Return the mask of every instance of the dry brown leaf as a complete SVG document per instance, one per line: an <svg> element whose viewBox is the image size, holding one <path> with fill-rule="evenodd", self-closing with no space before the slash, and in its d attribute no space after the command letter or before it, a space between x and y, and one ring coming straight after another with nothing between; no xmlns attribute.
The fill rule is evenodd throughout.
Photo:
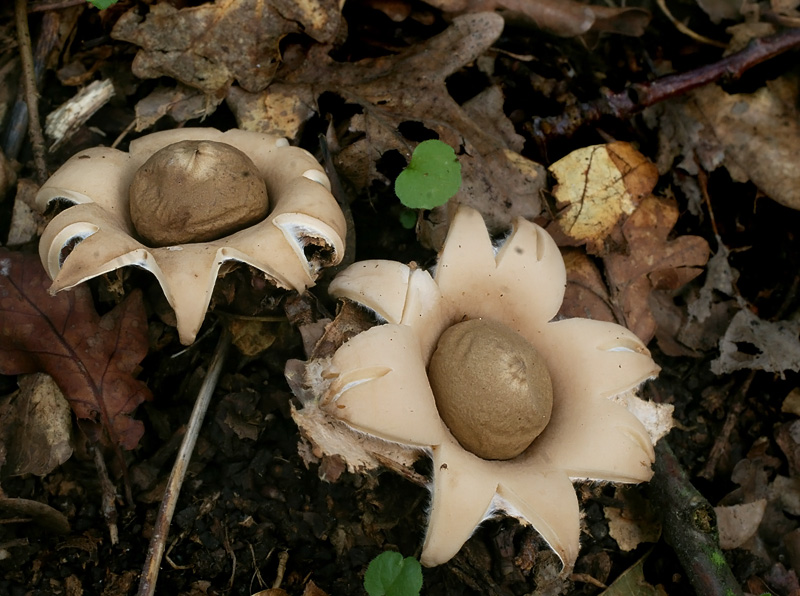
<svg viewBox="0 0 800 596"><path fill-rule="evenodd" d="M575 245L587 244L587 250L594 254L602 253L607 238L617 226L636 210L642 199L650 194L658 180L658 172L655 165L628 143L617 142L609 144L590 146L572 152L548 168L558 182L553 191L558 211L554 221L562 236L568 238Z"/></svg>
<svg viewBox="0 0 800 596"><path fill-rule="evenodd" d="M675 201L651 196L642 201L639 207L622 226L622 234L627 244L626 253L610 253L603 258L606 270L606 278L611 291L612 300L621 316L624 324L647 343L654 336L656 325L649 303L652 290L673 290L679 288L702 272L701 267L708 261L709 247L705 240L696 236L682 236L672 240L667 239L677 220L679 212Z"/></svg>
<svg viewBox="0 0 800 596"><path fill-rule="evenodd" d="M136 8L130 10L119 19L112 32L112 37L142 46L132 65L134 75L144 79L170 76L185 84L208 93L215 93L227 89L235 79L246 90L255 92L263 90L271 82L280 61L280 41L286 34L303 32L317 41L332 42L342 24L339 3L334 0L309 0L302 2L287 0L218 0L214 2L178 10L169 3L161 2L151 5L149 14L143 19Z"/></svg>
<svg viewBox="0 0 800 596"><path fill-rule="evenodd" d="M682 156L677 165L691 174L696 174L699 166L710 172L723 165L735 181L744 182L750 180L769 197L788 207L800 210L800 170L797 166L797 156L800 152L800 115L796 107L798 95L796 78L782 76L751 94L729 94L716 85L709 85L692 92L688 98L671 102L658 109L663 111L659 119L659 172L668 172L677 157Z"/></svg>
<svg viewBox="0 0 800 596"><path fill-rule="evenodd" d="M350 103L360 105L364 111L351 119L350 128L354 133L364 133L362 138L339 153L337 166L362 190L374 179L386 181L375 167L379 158L388 151L396 150L409 159L416 143L403 137L398 128L404 122L419 123L438 134L439 139L454 147L462 166L462 187L454 200L478 208L493 231L508 229L515 215L531 219L540 214L540 193L545 184L544 168L511 150L506 139L485 130L448 94L445 79L486 51L502 32L503 19L491 12L454 18L451 26L440 34L398 55L365 60L355 63L336 63L327 54L327 47L313 47L303 64L285 77L284 83L296 86L301 97L310 88L315 96L327 91L336 93Z"/></svg>
<svg viewBox="0 0 800 596"><path fill-rule="evenodd" d="M800 343L798 339L800 332L800 321L780 321L772 322L763 320L746 308L737 312L720 342L720 356L711 363L711 370L716 374L725 374L742 369L763 370L782 374L787 370L800 371ZM746 346L745 350L740 350L740 346Z"/></svg>
<svg viewBox="0 0 800 596"><path fill-rule="evenodd" d="M162 117L168 115L177 123L183 123L191 119L202 119L214 112L224 98L220 95L211 95L179 83L176 87L159 86L144 98L137 102L135 108L136 120L135 131L140 132L151 127Z"/></svg>
<svg viewBox="0 0 800 596"><path fill-rule="evenodd" d="M278 83L272 83L269 88L258 94L249 93L236 86L231 87L225 101L234 114L239 128L250 131L280 136L292 139L298 138L304 124L314 113L315 100L310 88L306 86L295 86Z"/></svg>
<svg viewBox="0 0 800 596"><path fill-rule="evenodd" d="M142 423L130 417L139 404L151 396L147 387L133 376L147 352L147 324L141 292L137 290L110 312L101 317L95 312L90 290L83 284L70 291L51 296L48 291L51 281L42 267L38 256L2 250L0 254L0 374L19 374L45 371L52 376L69 401L78 418L99 423L112 444L128 449L135 448L144 431Z"/></svg>
<svg viewBox="0 0 800 596"><path fill-rule="evenodd" d="M69 404L51 376L41 373L20 376L18 382L21 390L11 396L7 403L0 405L0 442L4 442L7 454L4 469L5 474L15 475L30 474L44 476L63 463L72 455L71 436L72 425Z"/></svg>
<svg viewBox="0 0 800 596"><path fill-rule="evenodd" d="M613 322L617 322L607 288L600 272L593 262L582 250L569 248L561 250L567 272L567 286L559 315L567 317L576 317Z"/></svg>

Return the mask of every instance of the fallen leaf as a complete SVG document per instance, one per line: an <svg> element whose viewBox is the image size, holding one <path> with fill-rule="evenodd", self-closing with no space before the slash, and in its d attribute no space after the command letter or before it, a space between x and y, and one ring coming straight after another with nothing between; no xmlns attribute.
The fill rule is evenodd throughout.
<svg viewBox="0 0 800 596"><path fill-rule="evenodd" d="M625 252L607 254L603 259L612 300L619 312L624 324L647 343L654 336L656 325L649 303L650 295L653 290L673 290L679 288L700 274L709 256L709 247L705 240L696 236L682 236L669 241L668 236L678 218L678 208L673 200L648 196L622 226L622 234L627 244Z"/></svg>
<svg viewBox="0 0 800 596"><path fill-rule="evenodd" d="M565 248L562 252L567 272L567 284L559 315L566 317L577 317L612 322L618 322L613 309L607 287L599 270L586 253L579 249L571 248Z"/></svg>
<svg viewBox="0 0 800 596"><path fill-rule="evenodd" d="M0 440L6 445L7 459L3 470L5 474L14 475L32 474L40 476L44 476L63 463L72 455L71 436L72 425L69 404L51 376L41 373L26 375L20 375L18 381L20 390L10 398L8 402L0 406Z"/></svg>
<svg viewBox="0 0 800 596"><path fill-rule="evenodd" d="M151 127L163 116L170 116L175 123L183 123L192 119L202 119L214 112L225 97L206 93L179 83L176 87L159 86L147 96L137 102L135 106L136 123L135 130L141 132Z"/></svg>
<svg viewBox="0 0 800 596"><path fill-rule="evenodd" d="M140 16L137 8L131 9L119 19L111 34L113 38L134 43L142 47L134 59L132 67L134 75L145 79L170 76L187 85L211 94L226 89L236 80L247 91L261 91L271 82L280 61L280 40L288 34L302 32L319 42L330 42L334 40L342 22L339 3L334 0L309 0L305 2L250 0L218 0L213 3L179 9L166 2L154 3L145 19Z"/></svg>
<svg viewBox="0 0 800 596"><path fill-rule="evenodd" d="M574 245L587 244L587 250L594 254L600 254L607 238L618 224L635 211L642 199L649 195L658 181L658 172L655 165L628 143L616 142L608 144L585 147L574 151L550 166L549 170L559 183L552 189L558 211L554 221L563 235L572 240Z"/></svg>
<svg viewBox="0 0 800 596"><path fill-rule="evenodd" d="M659 172L670 170L678 157L677 166L692 174L697 174L698 166L710 172L723 165L735 181L744 182L750 180L770 198L790 208L800 209L800 171L797 167L797 156L800 152L800 115L797 109L797 78L783 77L769 82L753 94L729 94L717 85L708 85L692 92L688 97L669 102L652 113L659 113Z"/></svg>
<svg viewBox="0 0 800 596"><path fill-rule="evenodd" d="M762 320L748 309L743 309L735 314L719 344L720 356L711 363L711 369L716 375L725 374L742 369L761 370L783 374L787 370L800 371L800 343L798 339L800 332L800 321L781 321L773 322Z"/></svg>
<svg viewBox="0 0 800 596"><path fill-rule="evenodd" d="M767 499L760 499L749 503L713 508L716 514L719 533L720 548L728 550L740 547L754 536L764 516L767 503Z"/></svg>
<svg viewBox="0 0 800 596"><path fill-rule="evenodd" d="M147 325L141 293L137 290L110 312L101 317L95 312L90 290L84 285L52 297L47 290L51 283L37 256L2 250L0 256L0 372L7 375L45 371L52 376L69 401L78 418L99 423L112 444L128 449L135 448L144 431L143 423L130 417L138 405L151 397L148 388L133 376L147 352Z"/></svg>
<svg viewBox="0 0 800 596"><path fill-rule="evenodd" d="M622 573L606 590L601 593L601 596L666 596L666 593L661 586L654 586L647 582L644 576L644 564L647 558L647 554L631 567Z"/></svg>
<svg viewBox="0 0 800 596"><path fill-rule="evenodd" d="M310 88L316 96L328 91L339 95L349 103L361 106L363 111L350 119L349 130L360 138L343 149L337 159L337 166L360 190L366 190L373 180L390 183L376 168L380 157L393 149L409 160L416 143L401 134L403 123L418 123L436 134L440 140L455 148L462 167L462 187L452 200L478 208L493 231L507 230L516 215L533 220L541 211L540 194L545 184L545 172L542 166L525 158L508 146L507 134L495 135L481 126L452 98L447 89L446 78L483 54L499 36L503 28L503 19L491 12L457 17L444 32L397 55L364 60L354 63L338 63L328 56L329 47L313 46L302 64L284 76L281 83L298 87L298 93L307 94Z"/></svg>
<svg viewBox="0 0 800 596"><path fill-rule="evenodd" d="M609 526L609 534L617 543L622 551L629 552L637 548L643 542L656 543L661 535L661 525L656 514L651 509L646 499L634 489L627 487L618 487L615 491L615 501L621 503L622 507L603 506L603 510Z"/></svg>

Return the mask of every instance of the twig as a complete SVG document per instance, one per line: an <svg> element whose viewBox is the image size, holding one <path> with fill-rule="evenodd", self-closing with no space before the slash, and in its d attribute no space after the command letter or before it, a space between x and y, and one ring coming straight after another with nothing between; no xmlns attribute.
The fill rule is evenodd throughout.
<svg viewBox="0 0 800 596"><path fill-rule="evenodd" d="M187 428L186 433L173 466L154 527L139 585L137 596L153 596L171 522L176 507L179 494L203 421L222 369L231 341L230 333L224 327L207 372L199 391Z"/></svg>
<svg viewBox="0 0 800 596"><path fill-rule="evenodd" d="M656 446L655 474L649 485L652 502L663 515L663 531L666 542L672 547L697 594L705 596L741 596L742 591L725 559L724 555L719 547L715 513L710 504L692 485L666 440L662 438Z"/></svg>
<svg viewBox="0 0 800 596"><path fill-rule="evenodd" d="M543 148L549 138L572 135L582 127L606 116L622 119L628 118L648 107L668 99L685 94L692 90L725 77L737 78L752 67L792 49L800 47L800 28L794 28L766 37L754 40L744 49L711 64L686 72L666 76L647 83L633 84L621 92L610 92L604 97L578 106L558 116L534 119L530 126L534 138Z"/></svg>
<svg viewBox="0 0 800 596"><path fill-rule="evenodd" d="M39 184L43 184L47 178L47 168L45 156L46 152L45 143L38 111L38 95L31 40L28 24L27 5L26 0L16 0L15 11L17 34L23 75L22 75L26 101L28 108L28 131L32 146L35 167Z"/></svg>
<svg viewBox="0 0 800 596"><path fill-rule="evenodd" d="M119 539L117 523L118 515L116 507L116 490L108 475L107 468L101 450L96 446L92 448L94 461L100 483L102 497L101 498L101 509L109 531L111 545L116 545Z"/></svg>
<svg viewBox="0 0 800 596"><path fill-rule="evenodd" d="M28 125L28 107L25 101L24 92L21 91L18 96L12 109L8 124L4 132L2 143L3 151L9 159L16 159L20 152ZM60 23L60 14L56 12L48 12L43 16L34 56L34 66L35 78L37 87L42 85L47 57L56 45L58 38L58 31Z"/></svg>

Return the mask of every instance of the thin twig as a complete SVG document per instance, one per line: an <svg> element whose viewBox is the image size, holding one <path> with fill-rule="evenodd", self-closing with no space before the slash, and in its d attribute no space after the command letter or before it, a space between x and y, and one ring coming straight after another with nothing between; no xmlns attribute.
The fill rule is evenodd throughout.
<svg viewBox="0 0 800 596"><path fill-rule="evenodd" d="M173 466L153 530L138 590L137 596L153 596L171 522L176 507L179 494L202 424L221 372L231 341L230 333L224 327L207 372L199 391L187 428L186 433Z"/></svg>
<svg viewBox="0 0 800 596"><path fill-rule="evenodd" d="M728 414L721 430L717 436L706 463L703 469L698 475L708 480L712 480L716 473L716 469L720 460L728 448L731 434L733 431L745 406L745 400L751 384L755 376L755 371L751 371L737 391L732 401L728 406Z"/></svg>
<svg viewBox="0 0 800 596"><path fill-rule="evenodd" d="M606 96L576 107L558 116L534 119L530 126L531 132L540 146L545 147L548 139L572 135L581 128L606 116L622 119L628 118L648 107L668 99L685 94L692 90L726 77L735 79L751 68L785 52L800 46L800 28L794 28L766 37L754 40L744 49L711 64L686 72L666 76L647 83L634 84L620 92L610 92Z"/></svg>
<svg viewBox="0 0 800 596"><path fill-rule="evenodd" d="M28 107L28 131L32 146L34 162L38 181L42 185L47 178L46 152L45 143L38 111L38 92L37 88L31 40L28 24L27 5L26 0L16 0L15 11L17 35L23 72L22 76L26 102Z"/></svg>
<svg viewBox="0 0 800 596"><path fill-rule="evenodd" d="M111 545L116 545L119 541L118 527L117 525L118 513L116 507L116 489L109 477L104 458L101 450L96 446L92 448L94 461L100 483L101 491L101 510L107 525L109 532Z"/></svg>
<svg viewBox="0 0 800 596"><path fill-rule="evenodd" d="M673 549L697 594L705 596L740 596L742 592L719 546L715 512L709 503L692 485L666 440L662 438L656 446L655 474L649 485L652 502L663 514L664 538Z"/></svg>
<svg viewBox="0 0 800 596"><path fill-rule="evenodd" d="M28 107L25 101L24 90L20 90L10 113L7 125L3 132L2 145L3 151L9 159L17 159L24 141L26 131L28 127ZM34 67L35 79L37 88L41 86L43 82L47 58L58 42L59 37L58 33L61 20L60 13L53 11L44 14L42 21L34 55Z"/></svg>

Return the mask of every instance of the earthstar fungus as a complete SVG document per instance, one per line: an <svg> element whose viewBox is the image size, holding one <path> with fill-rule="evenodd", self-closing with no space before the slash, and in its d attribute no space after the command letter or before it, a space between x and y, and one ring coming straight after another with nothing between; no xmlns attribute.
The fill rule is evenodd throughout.
<svg viewBox="0 0 800 596"><path fill-rule="evenodd" d="M224 132L209 128L186 128L150 134L131 142L128 153L108 148L87 149L71 157L42 187L35 199L40 210L57 200L73 204L50 221L40 241L40 258L53 281L51 292L58 292L120 267L137 266L154 274L175 312L181 342L191 344L203 321L221 264L227 261L240 261L262 271L277 287L302 291L313 285L321 267L340 263L344 253L345 220L331 192L328 177L311 154L279 137L234 129Z"/></svg>
<svg viewBox="0 0 800 596"><path fill-rule="evenodd" d="M352 264L334 279L329 292L372 309L386 322L352 337L330 356L306 366L307 379L321 410L355 430L397 444L418 448L432 457L432 506L421 558L426 566L440 565L454 556L480 523L500 510L533 525L561 559L566 573L572 569L579 552L580 516L573 480L585 479L629 483L648 481L652 475L653 443L662 434L648 420L647 427L627 407L660 410L656 418L670 417L669 411L638 399L633 390L660 371L641 340L620 325L586 319L554 320L563 299L566 280L565 266L555 242L541 227L518 218L509 236L496 252L479 212L462 206L457 210L434 274L393 261L369 261ZM487 451L469 442L478 427L496 428L499 433L517 434L519 427L542 425L508 450L504 440ZM453 429L440 402L460 397L442 393L465 394L473 420L458 421ZM537 394L553 392L531 408L526 422L518 425L515 401L538 400ZM430 362L435 352L444 350L454 359L442 366ZM479 347L487 332L496 348ZM455 331L461 337L453 343L446 337Z"/></svg>

